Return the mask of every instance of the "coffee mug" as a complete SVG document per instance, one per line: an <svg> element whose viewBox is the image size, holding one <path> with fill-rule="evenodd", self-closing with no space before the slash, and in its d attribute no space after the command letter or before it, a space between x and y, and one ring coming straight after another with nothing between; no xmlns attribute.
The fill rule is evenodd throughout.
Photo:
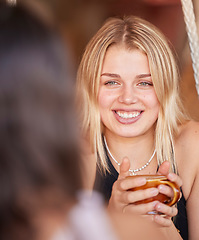
<svg viewBox="0 0 199 240"><path fill-rule="evenodd" d="M158 187L158 185L162 185L160 184L166 185L172 188L173 192L173 197L170 197L161 193L160 193L156 196L146 199L135 202L135 204L149 203L150 202L157 200L169 206L171 206L173 205L179 200L180 196L180 189L178 185L174 182L169 181L166 176L162 175L137 175L133 176L129 176L126 178L130 178L145 177L146 179L146 184L142 186L136 187L128 190L136 191L137 190L141 190L154 187Z"/></svg>

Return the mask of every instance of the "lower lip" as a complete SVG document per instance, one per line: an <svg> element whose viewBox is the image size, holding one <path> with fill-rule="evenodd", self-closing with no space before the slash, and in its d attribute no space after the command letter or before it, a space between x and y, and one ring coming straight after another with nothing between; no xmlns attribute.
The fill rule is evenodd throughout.
<svg viewBox="0 0 199 240"><path fill-rule="evenodd" d="M118 115L114 110L113 112L114 114L116 119L118 119L116 120L122 124L130 124L134 123L141 117L142 113L142 111L137 117L129 118L123 118Z"/></svg>

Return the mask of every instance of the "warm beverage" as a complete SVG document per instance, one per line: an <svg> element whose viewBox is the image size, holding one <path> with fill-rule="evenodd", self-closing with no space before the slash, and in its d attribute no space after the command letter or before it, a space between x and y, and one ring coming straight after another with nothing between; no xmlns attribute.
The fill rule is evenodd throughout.
<svg viewBox="0 0 199 240"><path fill-rule="evenodd" d="M157 187L157 186L162 184L167 185L172 188L173 192L173 197L171 198L163 194L159 193L158 195L144 200L138 201L134 204L139 204L151 202L157 200L169 206L175 205L174 204L179 200L180 196L180 189L178 185L174 182L169 181L166 177L167 176L159 175L138 175L134 176L128 176L128 178L145 177L147 182L146 183L145 185L138 187L136 187L131 189L129 189L133 191L138 190L142 190L148 188Z"/></svg>

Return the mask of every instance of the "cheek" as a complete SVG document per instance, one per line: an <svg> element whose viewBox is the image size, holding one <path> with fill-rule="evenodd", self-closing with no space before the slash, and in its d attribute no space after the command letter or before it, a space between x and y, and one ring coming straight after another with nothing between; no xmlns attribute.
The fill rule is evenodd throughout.
<svg viewBox="0 0 199 240"><path fill-rule="evenodd" d="M108 108L110 107L112 102L113 102L113 95L110 94L106 92L102 91L100 91L98 95L98 100L99 108L102 109Z"/></svg>
<svg viewBox="0 0 199 240"><path fill-rule="evenodd" d="M98 103L100 115L101 122L104 124L105 121L106 123L106 114L107 116L106 111L107 107L108 109L106 98L103 93L99 92L98 97Z"/></svg>
<svg viewBox="0 0 199 240"><path fill-rule="evenodd" d="M154 114L155 120L157 120L158 119L160 106L158 106L160 105L156 106L155 110L156 108L156 110Z"/></svg>
<svg viewBox="0 0 199 240"><path fill-rule="evenodd" d="M98 101L99 109L100 109L104 108L106 105L106 103L105 98L101 92L100 91L98 97Z"/></svg>
<svg viewBox="0 0 199 240"><path fill-rule="evenodd" d="M157 108L158 106L158 109L160 105L157 97L155 93L156 92L154 92L149 94L143 95L142 99L145 103L147 105L151 108Z"/></svg>
<svg viewBox="0 0 199 240"><path fill-rule="evenodd" d="M156 96L157 95L153 96L153 99L152 97L151 102L154 108L156 108L159 113L160 104Z"/></svg>
<svg viewBox="0 0 199 240"><path fill-rule="evenodd" d="M150 111L153 111L154 118L157 118L159 113L160 105L160 104L155 94L151 94L149 95L145 95L142 99L142 100L144 103L146 107L147 105L149 110L150 108Z"/></svg>
<svg viewBox="0 0 199 240"><path fill-rule="evenodd" d="M160 104L156 96L152 97L152 98L148 100L149 107L152 109L154 116L155 119L159 118L158 117L159 112L160 108Z"/></svg>

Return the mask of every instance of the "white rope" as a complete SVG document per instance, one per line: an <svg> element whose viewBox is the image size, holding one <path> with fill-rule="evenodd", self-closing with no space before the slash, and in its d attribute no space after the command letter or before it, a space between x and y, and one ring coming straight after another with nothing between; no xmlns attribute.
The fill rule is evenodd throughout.
<svg viewBox="0 0 199 240"><path fill-rule="evenodd" d="M199 39L197 31L196 20L195 22L195 17L192 0L181 0L183 13L186 26L187 33L189 42L190 52L191 52L192 64L194 73L196 88L198 94L199 96Z"/></svg>

